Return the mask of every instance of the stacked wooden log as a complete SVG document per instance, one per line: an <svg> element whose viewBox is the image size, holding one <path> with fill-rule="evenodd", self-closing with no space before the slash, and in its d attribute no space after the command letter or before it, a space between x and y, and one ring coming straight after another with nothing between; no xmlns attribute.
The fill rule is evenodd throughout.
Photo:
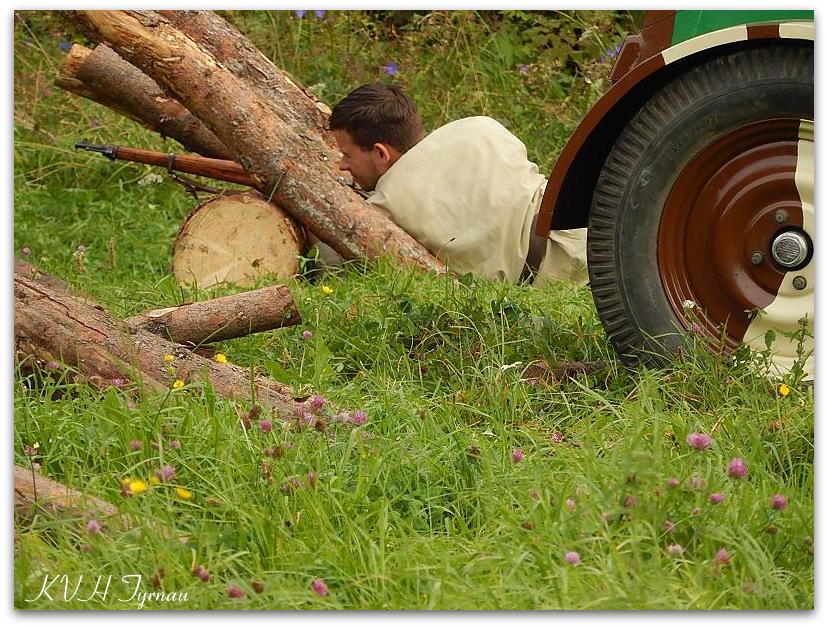
<svg viewBox="0 0 828 628"><path fill-rule="evenodd" d="M92 51L76 45L65 59L56 82L62 88L105 105L182 144L186 149L206 156L235 159L249 173L262 196L347 260L371 259L388 254L404 262L443 273L445 267L420 244L355 192L337 167L339 157L332 136L325 128L329 109L268 60L245 37L215 13L204 11L69 11L65 15L99 45ZM299 238L292 246L304 246Z"/></svg>

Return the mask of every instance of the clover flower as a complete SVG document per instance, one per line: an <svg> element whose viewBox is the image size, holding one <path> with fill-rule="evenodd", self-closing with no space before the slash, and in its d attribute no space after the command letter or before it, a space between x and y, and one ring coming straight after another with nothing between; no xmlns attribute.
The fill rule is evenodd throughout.
<svg viewBox="0 0 828 628"><path fill-rule="evenodd" d="M307 473L307 483L311 488L315 488L318 480L319 474L315 471L311 471Z"/></svg>
<svg viewBox="0 0 828 628"><path fill-rule="evenodd" d="M88 534L93 535L97 534L102 530L102 525L95 519L91 519L86 526L86 530Z"/></svg>
<svg viewBox="0 0 828 628"><path fill-rule="evenodd" d="M770 505L773 509L781 511L787 508L788 502L786 497L780 494L776 494L771 497Z"/></svg>
<svg viewBox="0 0 828 628"><path fill-rule="evenodd" d="M667 480L667 486L670 488L675 488L679 486L680 485L680 481L676 478L672 477Z"/></svg>
<svg viewBox="0 0 828 628"><path fill-rule="evenodd" d="M672 556L676 556L678 557L684 555L684 549L682 545L678 544L670 544L667 548L667 552Z"/></svg>
<svg viewBox="0 0 828 628"><path fill-rule="evenodd" d="M158 471L156 471L155 475L160 481L167 482L174 478L175 472L173 465L166 464L161 467Z"/></svg>
<svg viewBox="0 0 828 628"><path fill-rule="evenodd" d="M730 563L730 556L728 550L725 548L720 548L716 553L714 559L717 564L726 565Z"/></svg>
<svg viewBox="0 0 828 628"><path fill-rule="evenodd" d="M311 587L314 592L321 597L325 597L329 594L329 590L325 582L318 578L312 581Z"/></svg>
<svg viewBox="0 0 828 628"><path fill-rule="evenodd" d="M689 434L686 439L687 444L692 448L701 451L709 449L712 445L714 441L710 435L705 433L698 433L694 432Z"/></svg>
<svg viewBox="0 0 828 628"><path fill-rule="evenodd" d="M581 559L579 553L575 551L568 551L564 556L564 560L571 565L576 566L581 564Z"/></svg>
<svg viewBox="0 0 828 628"><path fill-rule="evenodd" d="M524 454L522 450L518 448L517 448L513 450L511 455L512 459L515 463L518 463L522 461L524 457Z"/></svg>
<svg viewBox="0 0 828 628"><path fill-rule="evenodd" d="M246 596L246 593L237 585L233 584L228 587L228 596L231 598L242 598Z"/></svg>
<svg viewBox="0 0 828 628"><path fill-rule="evenodd" d="M302 333L302 337L304 340L308 340L312 338L313 336L313 332L309 330L304 330Z"/></svg>
<svg viewBox="0 0 828 628"><path fill-rule="evenodd" d="M735 478L742 478L746 476L748 470L747 466L741 458L733 458L730 462L728 468L728 476Z"/></svg>
<svg viewBox="0 0 828 628"><path fill-rule="evenodd" d="M31 250L28 246L24 246L21 250L21 252L24 257L28 257L30 255L31 251Z"/></svg>
<svg viewBox="0 0 828 628"><path fill-rule="evenodd" d="M173 439L169 444L172 449L179 449L181 448L181 444L179 440L177 439Z"/></svg>
<svg viewBox="0 0 828 628"><path fill-rule="evenodd" d="M676 525L673 521L669 520L665 520L663 525L665 532L671 534L675 533L676 529Z"/></svg>
<svg viewBox="0 0 828 628"><path fill-rule="evenodd" d="M710 503L715 505L719 504L725 500L725 495L718 492L710 494L709 499Z"/></svg>
<svg viewBox="0 0 828 628"><path fill-rule="evenodd" d="M60 366L60 365L57 361L51 360L44 365L44 370L48 371L52 371L57 370Z"/></svg>
<svg viewBox="0 0 828 628"><path fill-rule="evenodd" d="M263 433L268 433L272 431L272 422L268 419L263 419L260 424L260 428Z"/></svg>
<svg viewBox="0 0 828 628"><path fill-rule="evenodd" d="M364 424L367 420L367 416L365 412L361 410L357 410L352 414L350 419L353 424L360 426Z"/></svg>
<svg viewBox="0 0 828 628"><path fill-rule="evenodd" d="M143 444L141 440L136 439L132 440L131 440L129 445L132 452L133 451L138 451L142 449Z"/></svg>

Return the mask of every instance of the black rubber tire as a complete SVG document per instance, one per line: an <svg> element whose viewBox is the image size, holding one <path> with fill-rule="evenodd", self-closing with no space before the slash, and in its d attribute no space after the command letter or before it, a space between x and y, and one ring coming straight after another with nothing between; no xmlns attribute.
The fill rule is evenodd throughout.
<svg viewBox="0 0 828 628"><path fill-rule="evenodd" d="M773 117L813 119L813 46L786 43L742 50L713 58L679 75L653 95L626 126L608 156L596 186L589 217L587 253L591 288L598 314L613 346L627 362L641 361L653 365L665 364L682 344L681 324L669 303L660 279L657 261L658 228L665 201L679 173L708 143L746 124Z"/></svg>

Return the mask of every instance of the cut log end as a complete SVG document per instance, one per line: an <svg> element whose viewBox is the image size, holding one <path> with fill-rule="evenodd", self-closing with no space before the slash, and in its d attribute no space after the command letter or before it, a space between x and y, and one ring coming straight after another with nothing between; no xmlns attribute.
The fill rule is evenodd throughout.
<svg viewBox="0 0 828 628"><path fill-rule="evenodd" d="M260 278L266 275L289 278L299 271L298 255L305 250L305 239L297 223L284 212L257 193L251 192L217 197L202 204L189 216L182 226L173 246L172 271L179 285L194 285L205 288L225 282L249 288Z"/></svg>

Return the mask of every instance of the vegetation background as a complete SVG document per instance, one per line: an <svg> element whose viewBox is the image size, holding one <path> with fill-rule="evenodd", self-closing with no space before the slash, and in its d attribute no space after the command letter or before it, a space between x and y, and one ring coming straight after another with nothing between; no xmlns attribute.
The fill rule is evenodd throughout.
<svg viewBox="0 0 828 628"><path fill-rule="evenodd" d="M434 278L385 262L336 274L287 280L303 315L302 325L220 344L227 359L290 384L302 395L321 395L327 429L281 429L280 417L264 416L244 426L251 405L217 399L210 388L191 381L161 397L142 392L138 382L116 383L103 393L70 381L70 369L57 363L38 373L14 372L14 461L118 505L135 523L128 534L69 518L34 517L17 525L14 594L16 608L135 608L125 588L81 602L92 590L88 580L71 601L38 597L45 575L114 574L141 574L147 591L187 593L187 602L148 603L151 608L226 609L811 609L814 604L813 390L791 378L785 396L765 375L767 354L712 357L701 345L691 358L661 369L625 368L610 350L587 289L563 283L540 289ZM542 171L548 171L576 123L608 87L607 77L623 36L640 25L641 13L585 11L266 11L222 13L270 58L331 105L361 83L383 79L403 85L419 104L428 129L467 115L492 115L522 139ZM178 149L122 117L53 87L58 64L72 42L90 44L50 12L18 11L14 20L14 252L82 290L116 317L235 291L231 285L206 291L176 286L169 272L171 246L178 227L197 202L149 167L108 161L72 150L77 139L165 150ZM607 360L607 368L566 381L533 380L520 376L528 363ZM712 435L712 446L697 451L686 440L692 432ZM122 480L146 481L148 490L123 498ZM156 523L188 535L185 545L158 535ZM727 472L736 457L747 465L744 477Z"/></svg>

